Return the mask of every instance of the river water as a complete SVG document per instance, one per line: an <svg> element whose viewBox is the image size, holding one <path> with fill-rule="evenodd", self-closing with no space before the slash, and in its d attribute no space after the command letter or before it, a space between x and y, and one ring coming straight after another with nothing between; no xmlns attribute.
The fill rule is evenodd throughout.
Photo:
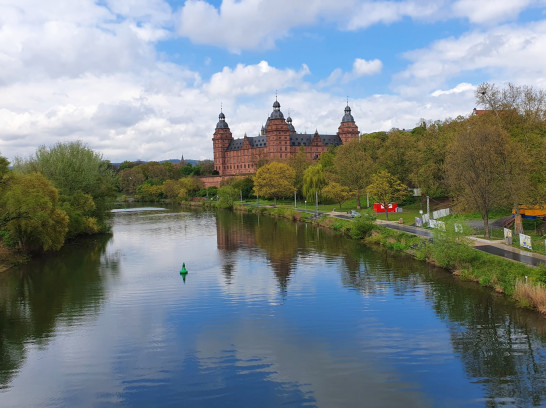
<svg viewBox="0 0 546 408"><path fill-rule="evenodd" d="M119 406L142 407L441 407L546 406L546 319L533 312L515 308L507 299L471 283L457 281L448 273L412 259L375 248L370 249L327 230L265 217L229 213L187 212L169 209L161 211L120 211L113 214L113 235L79 241L61 251L0 275L0 407L100 407ZM190 273L180 276L183 261Z"/></svg>

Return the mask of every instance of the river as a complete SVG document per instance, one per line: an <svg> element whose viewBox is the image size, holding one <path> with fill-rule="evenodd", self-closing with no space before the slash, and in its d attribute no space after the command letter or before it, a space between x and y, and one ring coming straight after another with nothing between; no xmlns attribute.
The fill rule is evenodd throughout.
<svg viewBox="0 0 546 408"><path fill-rule="evenodd" d="M473 283L459 281L441 269L377 248L368 248L328 230L266 217L225 212L213 213L167 209L152 211L117 211L113 216L112 235L86 239L21 267L0 274L0 407L170 407L441 407L546 406L546 319L534 312L516 308L508 299ZM190 273L179 274L183 262Z"/></svg>

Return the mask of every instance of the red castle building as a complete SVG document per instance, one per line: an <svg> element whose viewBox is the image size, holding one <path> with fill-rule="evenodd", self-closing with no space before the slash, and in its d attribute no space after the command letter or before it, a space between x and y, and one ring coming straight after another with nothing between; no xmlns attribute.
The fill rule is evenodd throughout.
<svg viewBox="0 0 546 408"><path fill-rule="evenodd" d="M225 119L225 115L221 112L213 137L214 165L220 176L229 176L251 174L256 173L258 162L263 159L271 160L288 158L294 155L303 146L308 158L314 160L318 159L321 153L327 150L329 146L337 146L359 137L359 131L352 115L350 107L346 106L338 131L335 135L307 134L297 133L293 125L290 116L285 119L280 109L280 103L276 100L273 105L273 110L258 136L252 137L245 136L241 139L234 139Z"/></svg>

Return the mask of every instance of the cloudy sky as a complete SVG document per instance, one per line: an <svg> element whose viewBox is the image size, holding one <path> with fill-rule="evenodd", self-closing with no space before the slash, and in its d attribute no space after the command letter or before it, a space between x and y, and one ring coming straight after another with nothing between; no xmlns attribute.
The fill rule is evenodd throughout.
<svg viewBox="0 0 546 408"><path fill-rule="evenodd" d="M336 133L347 98L361 132L414 127L421 119L438 120L469 114L475 105L473 93L476 85L486 81L502 85L508 82L546 88L546 0L227 0L0 0L0 154L10 159L32 155L38 146L80 140L113 162L128 160L157 160L183 157L194 159L212 158L212 137L221 106L235 138L256 135L272 109L276 91L285 117L289 113L298 132Z"/></svg>

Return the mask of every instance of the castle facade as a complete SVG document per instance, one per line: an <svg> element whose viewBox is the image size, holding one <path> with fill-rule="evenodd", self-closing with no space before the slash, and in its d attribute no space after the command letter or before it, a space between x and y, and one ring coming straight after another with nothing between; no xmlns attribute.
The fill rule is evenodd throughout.
<svg viewBox="0 0 546 408"><path fill-rule="evenodd" d="M352 115L350 107L347 105L337 133L333 135L321 135L316 131L314 135L297 133L289 116L285 119L280 109L280 103L276 100L273 105L273 110L258 136L250 137L246 135L241 139L234 139L225 119L225 115L221 112L213 137L214 165L220 176L246 175L255 173L259 162L264 159L268 160L285 159L291 157L302 147L310 160L317 160L322 152L327 151L329 146L337 146L359 137L359 131Z"/></svg>

